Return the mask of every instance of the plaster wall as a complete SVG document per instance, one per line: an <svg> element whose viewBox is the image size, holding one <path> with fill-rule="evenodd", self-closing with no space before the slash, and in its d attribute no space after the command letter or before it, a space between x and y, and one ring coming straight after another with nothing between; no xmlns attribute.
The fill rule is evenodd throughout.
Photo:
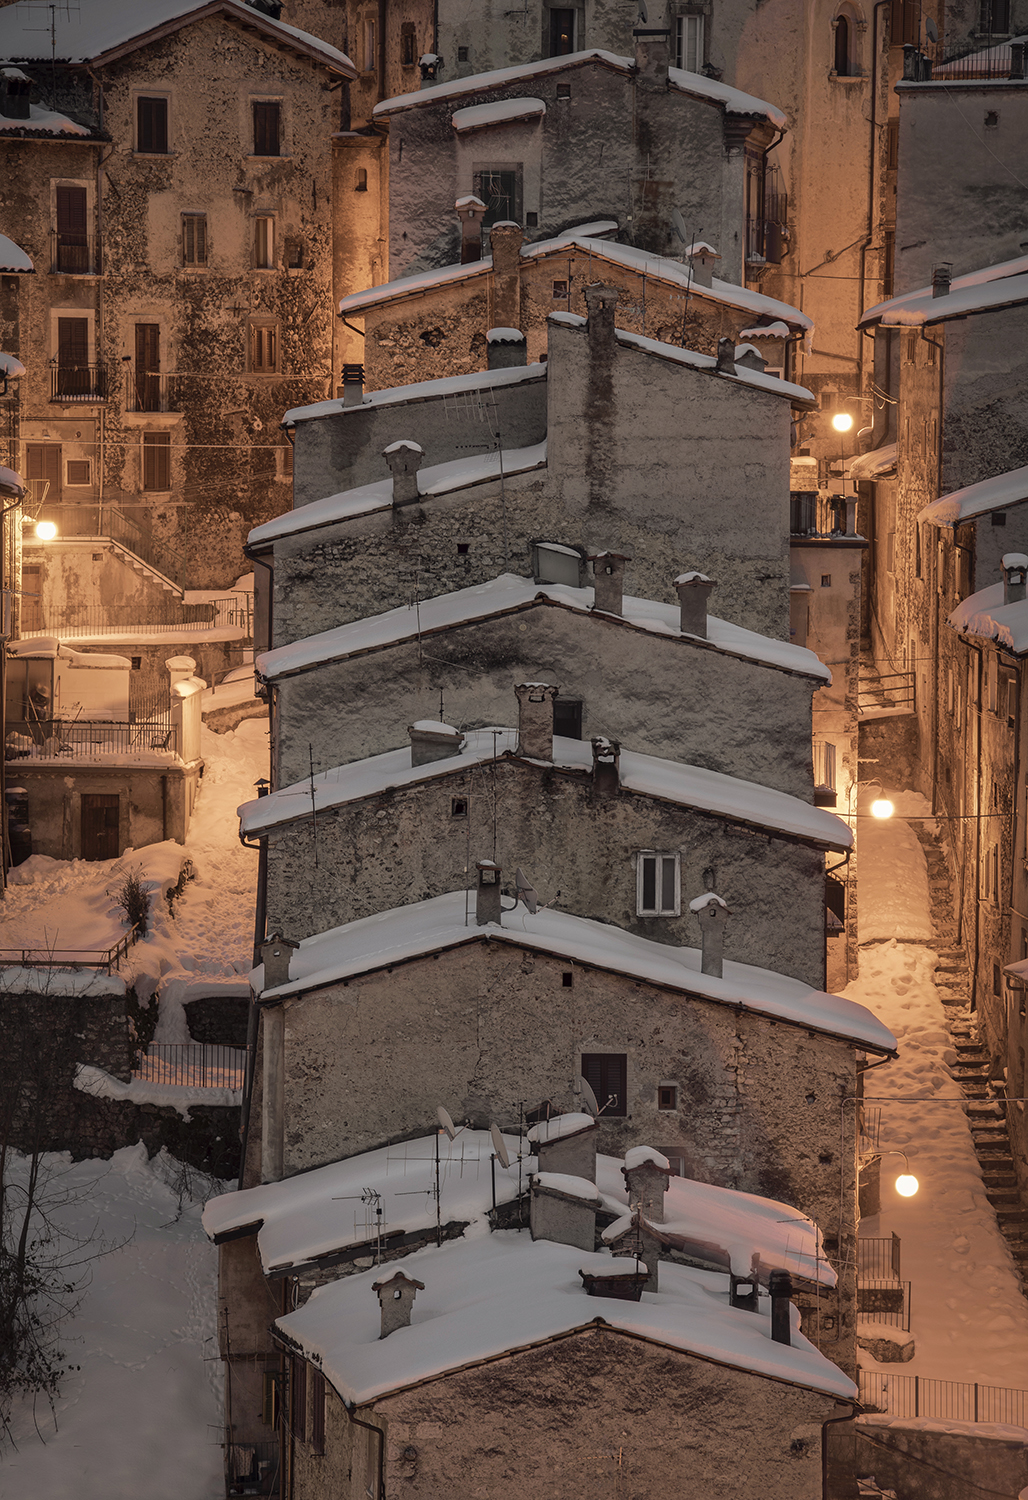
<svg viewBox="0 0 1028 1500"><path fill-rule="evenodd" d="M99 537L31 545L24 547L24 563L40 565L40 596L35 603L43 616L40 630L23 630L23 634L52 634L63 637L65 624L77 623L73 610L76 605L84 606L80 621L90 618L85 612L90 608L121 624L132 616L139 621L139 632L144 633L144 622L159 622L178 600L149 576L141 576L109 544Z"/></svg>
<svg viewBox="0 0 1028 1500"><path fill-rule="evenodd" d="M816 848L744 829L718 818L628 793L595 801L590 777L545 770L507 760L475 771L459 772L318 815L316 847L309 818L269 835L268 930L280 929L295 940L386 910L465 887L467 867L486 854L502 864L510 887L519 864L527 871L543 902L614 925L657 942L700 947L700 928L687 902L713 888L733 911L725 942L725 957L794 976L820 989L824 982L824 855ZM681 916L637 916L636 851L679 853L681 862ZM467 807L467 816L453 816L455 796Z"/></svg>
<svg viewBox="0 0 1028 1500"><path fill-rule="evenodd" d="M48 766L32 761L8 763L8 785L22 785L28 792L28 812L34 853L61 859L82 858L81 796L85 793L115 794L119 796L118 854L168 839L183 843L197 793L202 762L183 767L172 762L149 768L126 764L86 765L71 760Z"/></svg>

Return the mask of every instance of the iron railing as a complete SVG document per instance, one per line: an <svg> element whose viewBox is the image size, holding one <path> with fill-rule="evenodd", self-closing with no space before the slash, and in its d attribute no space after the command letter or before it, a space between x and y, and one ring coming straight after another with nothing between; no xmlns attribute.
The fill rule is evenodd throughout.
<svg viewBox="0 0 1028 1500"><path fill-rule="evenodd" d="M177 375L151 371L136 371L126 373L126 410L133 412L171 412L179 410L178 385Z"/></svg>
<svg viewBox="0 0 1028 1500"><path fill-rule="evenodd" d="M8 721L5 754L7 760L44 760L68 758L78 761L97 761L113 756L167 754L171 759L178 756L178 729L166 720L131 723L115 721L54 720Z"/></svg>
<svg viewBox="0 0 1028 1500"><path fill-rule="evenodd" d="M63 538L74 536L105 538L143 562L181 589L185 587L186 573L185 559L165 546L117 507L107 504L76 505L51 503L41 505L36 519L51 521L57 526L59 535Z"/></svg>
<svg viewBox="0 0 1028 1500"><path fill-rule="evenodd" d="M1028 1391L974 1383L945 1381L918 1375L903 1375L862 1369L859 1373L859 1398L865 1409L895 1416L971 1422L999 1423L1023 1427L1028 1416Z"/></svg>
<svg viewBox="0 0 1028 1500"><path fill-rule="evenodd" d="M52 230L50 236L51 262L51 272L62 274L99 274L100 268L99 242L95 236L83 232Z"/></svg>
<svg viewBox="0 0 1028 1500"><path fill-rule="evenodd" d="M121 961L139 938L139 927L134 927L113 946L105 950L77 949L62 949L45 947L13 949L0 949L0 967L18 966L31 968L66 969L95 968L110 974L119 967Z"/></svg>
<svg viewBox="0 0 1028 1500"><path fill-rule="evenodd" d="M893 708L906 708L912 711L915 706L915 680L913 672L893 672L889 673L879 673L868 681L859 684L857 700L858 712L872 709Z"/></svg>
<svg viewBox="0 0 1028 1500"><path fill-rule="evenodd" d="M103 366L91 363L73 364L55 364L51 365L51 402L71 403L84 402L95 402L104 398L106 390L106 373Z"/></svg>
<svg viewBox="0 0 1028 1500"><path fill-rule="evenodd" d="M178 1044L153 1043L138 1054L133 1069L133 1077L152 1083L200 1088L222 1088L241 1090L244 1082L247 1054L246 1049L217 1044L188 1043Z"/></svg>
<svg viewBox="0 0 1028 1500"><path fill-rule="evenodd" d="M847 497L822 491L795 491L790 493L790 533L794 536L825 538L845 535L847 531Z"/></svg>
<svg viewBox="0 0 1028 1500"><path fill-rule="evenodd" d="M276 1496L279 1492L279 1471L280 1465L279 1444L277 1440L228 1444L226 1455L226 1491L229 1496L255 1495L264 1496Z"/></svg>
<svg viewBox="0 0 1028 1500"><path fill-rule="evenodd" d="M147 606L145 614L138 605L65 605L44 607L42 614L44 623L39 633L58 636L62 641L101 634L130 636L177 633L185 626L198 626L208 630L230 627L252 630L252 596L240 595L196 604L182 603L169 599Z"/></svg>
<svg viewBox="0 0 1028 1500"><path fill-rule="evenodd" d="M875 1323L897 1328L905 1332L910 1332L911 1285L910 1281L898 1281L891 1278L883 1280L858 1279L858 1315Z"/></svg>
<svg viewBox="0 0 1028 1500"><path fill-rule="evenodd" d="M857 1260L858 1278L884 1279L901 1280L901 1240L894 1232L890 1237L859 1237L857 1241Z"/></svg>
<svg viewBox="0 0 1028 1500"><path fill-rule="evenodd" d="M957 58L933 62L924 52L918 53L914 47L908 50L914 54L908 61L914 77L908 81L1023 80L1026 76L1026 48L1023 39L996 43ZM908 60L905 56L905 79Z"/></svg>

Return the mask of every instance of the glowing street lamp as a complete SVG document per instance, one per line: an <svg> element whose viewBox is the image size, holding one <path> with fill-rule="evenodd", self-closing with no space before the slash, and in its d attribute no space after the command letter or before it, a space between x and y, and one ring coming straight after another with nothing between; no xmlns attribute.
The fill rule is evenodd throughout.
<svg viewBox="0 0 1028 1500"><path fill-rule="evenodd" d="M838 412L831 418L831 423L834 430L840 433L847 433L852 430L854 423L854 419L849 413L843 412Z"/></svg>
<svg viewBox="0 0 1028 1500"><path fill-rule="evenodd" d="M35 531L36 537L42 541L49 541L54 539L57 534L57 528L54 522L50 521L42 521L37 524Z"/></svg>
<svg viewBox="0 0 1028 1500"><path fill-rule="evenodd" d="M885 797L875 798L871 805L871 812L873 817L880 820L891 818L895 811L893 803Z"/></svg>
<svg viewBox="0 0 1028 1500"><path fill-rule="evenodd" d="M910 1172L906 1154L898 1150L888 1150L879 1154L879 1159L885 1155L896 1155L902 1158L904 1170L895 1180L896 1191L905 1198L913 1197L919 1191L919 1180Z"/></svg>

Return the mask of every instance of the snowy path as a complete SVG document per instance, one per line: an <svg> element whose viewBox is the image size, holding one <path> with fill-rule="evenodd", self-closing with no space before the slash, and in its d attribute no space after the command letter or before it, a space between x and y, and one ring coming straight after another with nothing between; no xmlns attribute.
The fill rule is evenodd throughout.
<svg viewBox="0 0 1028 1500"><path fill-rule="evenodd" d="M924 854L910 826L899 817L887 823L863 823L860 830L860 940L860 976L844 993L872 1009L899 1038L900 1057L867 1077L867 1094L882 1102L881 1148L905 1151L921 1186L915 1199L901 1199L892 1185L902 1165L898 1157L885 1157L882 1164L882 1213L861 1223L862 1236L899 1234L902 1242L902 1277L911 1281L912 1330L916 1339L916 1356L908 1364L879 1366L865 1354L866 1366L897 1374L982 1383L1028 1390L1028 1306L1007 1247L987 1199L958 1087L945 1066L954 1054L945 1014L934 985L935 951L925 940L932 932ZM899 813L914 817L931 814L927 802L911 793L891 794Z"/></svg>

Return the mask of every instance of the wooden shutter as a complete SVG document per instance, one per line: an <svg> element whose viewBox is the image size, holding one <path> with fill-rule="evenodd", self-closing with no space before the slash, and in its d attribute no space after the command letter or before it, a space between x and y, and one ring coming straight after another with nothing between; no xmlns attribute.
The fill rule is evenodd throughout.
<svg viewBox="0 0 1028 1500"><path fill-rule="evenodd" d="M152 323L135 324L135 411L155 411L160 409L160 326Z"/></svg>
<svg viewBox="0 0 1028 1500"><path fill-rule="evenodd" d="M58 318L58 364L63 368L80 367L88 365L88 320L83 318Z"/></svg>
<svg viewBox="0 0 1028 1500"><path fill-rule="evenodd" d="M168 148L167 115L168 107L167 100L163 98L139 97L137 101L137 150L142 153L157 154L167 154Z"/></svg>
<svg viewBox="0 0 1028 1500"><path fill-rule="evenodd" d="M170 489L170 435L166 433L146 433L143 437L143 489L161 491Z"/></svg>
<svg viewBox="0 0 1028 1500"><path fill-rule="evenodd" d="M183 215L183 253L182 257L184 265L205 265L207 261L207 222L206 215Z"/></svg>
<svg viewBox="0 0 1028 1500"><path fill-rule="evenodd" d="M253 102L254 154L258 156L278 156L280 152L280 105L276 102L261 102Z"/></svg>
<svg viewBox="0 0 1028 1500"><path fill-rule="evenodd" d="M593 1090L603 1115L609 1117L625 1117L627 1113L626 1085L627 1081L627 1054L582 1054L582 1075ZM608 1105L608 1099L614 1100Z"/></svg>

